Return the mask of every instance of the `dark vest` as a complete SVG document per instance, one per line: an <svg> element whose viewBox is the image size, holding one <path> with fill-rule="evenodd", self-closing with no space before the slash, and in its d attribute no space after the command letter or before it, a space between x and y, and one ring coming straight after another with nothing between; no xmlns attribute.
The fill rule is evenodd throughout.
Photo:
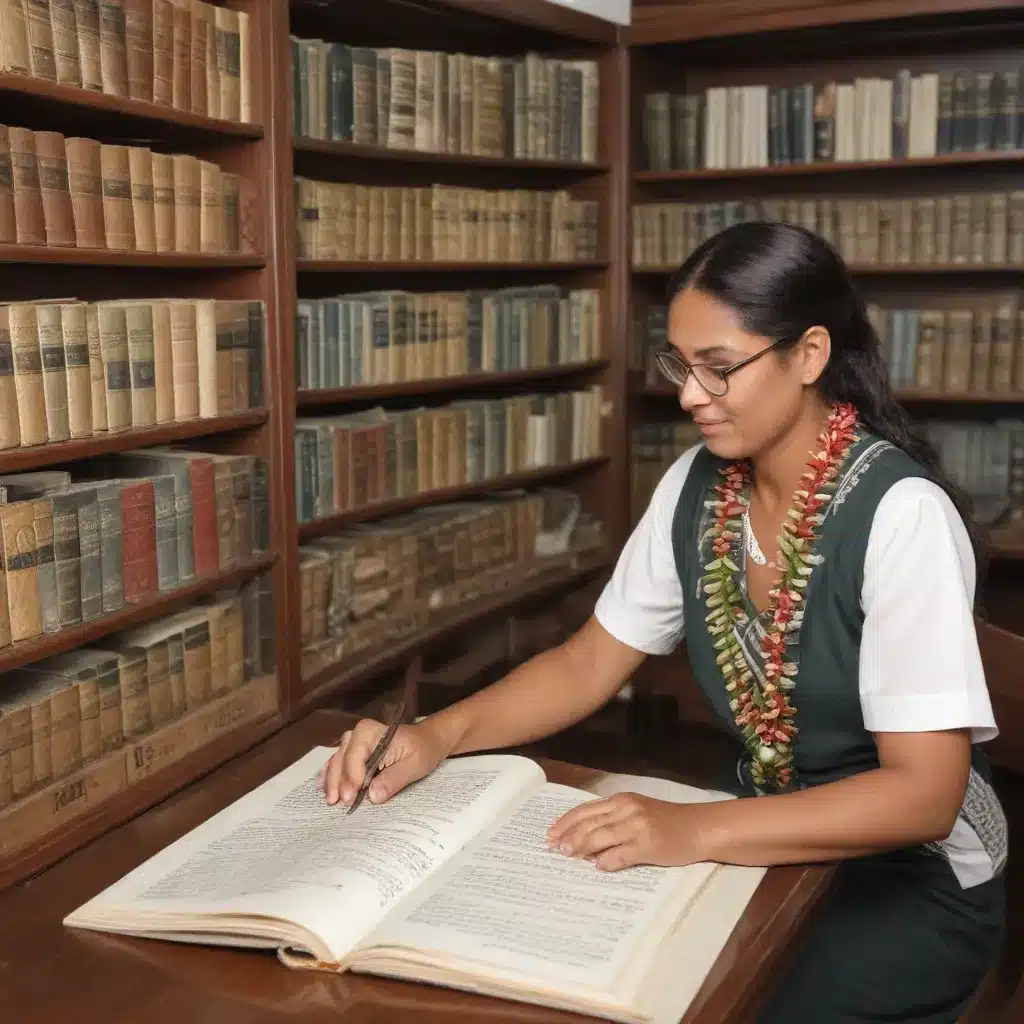
<svg viewBox="0 0 1024 1024"><path fill-rule="evenodd" d="M813 570L805 593L804 618L796 643L787 649L787 660L799 664L795 687L790 697L799 731L794 740L795 767L799 786L816 785L879 767L873 736L865 729L859 698L859 655L864 617L861 601L865 554L875 510L883 495L902 478L928 476L926 470L895 446L872 435L861 437L851 449L823 522L817 529L815 552L824 558ZM713 516L706 506L725 463L703 447L694 458L675 512L672 529L674 555L684 597L687 648L694 675L716 711L742 744L712 641L705 626L706 599L700 585L704 565L715 558L705 537ZM734 627L748 651L757 649L757 635L763 635L763 621L747 597L741 564L739 578L749 622Z"/></svg>

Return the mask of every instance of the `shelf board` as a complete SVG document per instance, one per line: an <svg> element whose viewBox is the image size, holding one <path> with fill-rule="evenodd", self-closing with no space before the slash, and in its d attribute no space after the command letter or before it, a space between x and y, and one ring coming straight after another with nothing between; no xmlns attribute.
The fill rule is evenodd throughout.
<svg viewBox="0 0 1024 1024"><path fill-rule="evenodd" d="M341 159L345 158L398 163L425 164L440 166L461 166L479 168L503 168L513 170L533 170L584 174L605 172L609 169L607 163L591 163L575 161L498 157L394 148L307 137L294 137L293 142L293 152L322 154Z"/></svg>
<svg viewBox="0 0 1024 1024"><path fill-rule="evenodd" d="M146 735L125 744L73 774L19 800L0 813L0 890L53 864L62 857L129 820L272 735L285 724L280 712L277 676L272 675L250 680L237 690L219 697ZM50 825L54 830L38 837L40 828ZM196 747L197 735L207 740Z"/></svg>
<svg viewBox="0 0 1024 1024"><path fill-rule="evenodd" d="M394 397L421 396L471 390L495 390L514 384L557 379L606 368L609 360L602 359L569 364L503 372L480 372L448 377L375 385L365 385L323 389L301 389L297 391L296 405L299 410L329 405L335 406L349 402L381 400Z"/></svg>
<svg viewBox="0 0 1024 1024"><path fill-rule="evenodd" d="M0 263L28 263L108 267L142 267L174 269L262 268L265 264L265 256L250 254L163 253L82 248L59 246L39 246L3 242L0 246Z"/></svg>
<svg viewBox="0 0 1024 1024"><path fill-rule="evenodd" d="M298 525L299 542L332 533L347 526L423 508L496 492L539 485L604 465L609 461L606 455L555 467L544 467L493 478L486 481L430 491L348 510Z"/></svg>
<svg viewBox="0 0 1024 1024"><path fill-rule="evenodd" d="M528 271L564 271L603 270L609 265L606 260L582 261L542 261L520 262L485 261L392 261L388 262L297 260L298 273L395 273L399 272L434 273L479 272L510 274Z"/></svg>
<svg viewBox="0 0 1024 1024"><path fill-rule="evenodd" d="M1009 264L935 264L927 265L905 264L856 264L848 263L847 268L851 274L862 277L968 275L1003 275L1024 273L1024 266ZM632 267L633 276L668 276L675 273L679 268L675 265L658 267L652 266Z"/></svg>
<svg viewBox="0 0 1024 1024"><path fill-rule="evenodd" d="M426 630L390 644L386 649L360 653L351 663L329 667L301 684L306 690L299 703L303 712L339 692L354 688L372 676L386 672L447 636L466 628L496 612L542 596L601 570L612 563L612 553L605 549L581 554L574 566L545 570L521 584L495 593L488 598L473 601L439 613Z"/></svg>
<svg viewBox="0 0 1024 1024"><path fill-rule="evenodd" d="M103 433L79 439L0 451L0 474L13 473L120 452L202 438L258 426L266 422L269 413L264 409L239 413L224 417L191 420L161 425L149 428L112 433Z"/></svg>
<svg viewBox="0 0 1024 1024"><path fill-rule="evenodd" d="M777 165L764 167L706 168L691 170L649 171L634 171L633 179L636 184L652 184L695 181L710 181L742 179L842 175L895 171L1005 165L1024 162L1024 150L1004 150L1006 151L962 152L923 158L909 158L900 160L828 162Z"/></svg>
<svg viewBox="0 0 1024 1024"><path fill-rule="evenodd" d="M104 637L136 625L173 613L218 590L244 581L273 567L277 560L276 554L266 554L213 575L196 580L185 586L151 595L118 611L51 634L47 634L0 649L0 674L29 664L38 660L94 643Z"/></svg>
<svg viewBox="0 0 1024 1024"><path fill-rule="evenodd" d="M204 134L254 140L263 138L265 129L260 125L228 121L187 112L149 102L110 95L73 86L57 84L40 79L8 72L0 72L0 94L6 95L9 103L25 102L61 110L82 119L90 113L116 119L128 119L154 127L164 126L179 129L190 129Z"/></svg>

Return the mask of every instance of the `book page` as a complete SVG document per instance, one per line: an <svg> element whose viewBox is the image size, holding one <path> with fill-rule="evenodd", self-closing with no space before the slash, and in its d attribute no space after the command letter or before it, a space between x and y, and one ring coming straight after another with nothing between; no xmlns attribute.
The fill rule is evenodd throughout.
<svg viewBox="0 0 1024 1024"><path fill-rule="evenodd" d="M328 805L315 777L332 750L319 747L291 767L157 855L68 919L71 925L99 916L108 921L114 912L133 921L139 931L156 932L169 915L189 915L187 931L195 932L195 915L263 915L291 921L318 936L337 959L409 893L497 818L505 815L530 787L544 781L541 769L528 759L501 754L451 760L380 806L365 800L351 816L344 807ZM240 926L236 918L218 922L226 932L238 933Z"/></svg>
<svg viewBox="0 0 1024 1024"><path fill-rule="evenodd" d="M643 776L624 774L609 774L601 777L586 787L587 791L601 797L607 797L620 793L635 793L664 801L680 803L697 803L737 799L734 795L728 792L701 788L653 776Z"/></svg>
<svg viewBox="0 0 1024 1024"><path fill-rule="evenodd" d="M705 864L673 869L640 866L617 872L603 872L587 861L573 859L547 848L546 830L561 814L592 797L567 787L547 783L520 806L511 819L447 870L439 884L383 924L372 937L373 947L402 947L427 951L432 958L465 970L488 964L506 977L512 971L536 985L581 986L610 993L639 950L653 947L685 906L695 898L715 868ZM382 948L378 957L368 942L366 958L370 964L386 955ZM353 957L353 967L359 968L362 950Z"/></svg>

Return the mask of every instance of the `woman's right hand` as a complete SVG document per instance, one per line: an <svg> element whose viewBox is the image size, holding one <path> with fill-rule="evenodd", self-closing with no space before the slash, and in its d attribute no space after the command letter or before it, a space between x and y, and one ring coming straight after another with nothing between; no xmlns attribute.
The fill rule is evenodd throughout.
<svg viewBox="0 0 1024 1024"><path fill-rule="evenodd" d="M414 724L398 726L367 793L367 797L373 804L382 803L411 783L424 777L436 768L450 753L450 749L429 721ZM321 771L318 780L329 804L351 805L365 776L365 767L372 751L386 730L386 725L372 719L361 719L354 728L343 735L339 747Z"/></svg>

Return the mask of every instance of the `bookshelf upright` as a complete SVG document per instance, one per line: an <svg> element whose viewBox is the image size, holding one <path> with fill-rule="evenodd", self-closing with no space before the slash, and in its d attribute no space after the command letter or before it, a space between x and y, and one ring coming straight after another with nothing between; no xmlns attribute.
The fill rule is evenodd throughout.
<svg viewBox="0 0 1024 1024"><path fill-rule="evenodd" d="M295 392L295 468L288 587L294 607L301 609L303 636L286 651L298 708L335 699L453 635L595 574L624 535L625 445L614 425L625 398L625 365L619 347L622 293L617 255L625 246L624 219L614 197L623 180L613 148L625 115L615 27L544 3L501 5L473 2L326 7L294 0L290 6L290 51L274 65L292 73L280 91L290 96L296 229L283 231L282 251L293 273L282 287L282 338L295 363L282 371L282 386ZM557 514L565 494L552 496L551 488L578 496L591 525L586 550L535 561L530 515ZM387 628L363 627L357 606L375 601L367 584L353 584L344 629L331 622L346 573L370 575L374 556L387 561L392 581ZM515 537L516 553L487 547L494 530ZM464 516L475 507L499 518L472 523Z"/></svg>

